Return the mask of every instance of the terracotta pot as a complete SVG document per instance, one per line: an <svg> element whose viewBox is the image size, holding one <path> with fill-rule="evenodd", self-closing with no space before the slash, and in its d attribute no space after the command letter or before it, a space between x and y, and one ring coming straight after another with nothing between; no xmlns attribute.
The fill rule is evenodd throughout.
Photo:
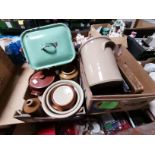
<svg viewBox="0 0 155 155"><path fill-rule="evenodd" d="M55 75L53 70L41 70L43 71L38 71L32 74L30 78L29 79L29 86L31 90L31 94L36 96L40 96L49 85L52 84L55 78Z"/></svg>
<svg viewBox="0 0 155 155"><path fill-rule="evenodd" d="M38 115L41 114L42 110L41 109L41 103L39 99L37 98L32 98L27 100L26 100L23 106L23 112L29 114L33 115L37 115L38 113Z"/></svg>
<svg viewBox="0 0 155 155"><path fill-rule="evenodd" d="M120 73L114 56L113 52L115 45L109 38L105 37L96 37L90 39L81 46L79 50L81 55L85 73L90 87L99 85L112 82L122 82L123 80L123 79Z"/></svg>
<svg viewBox="0 0 155 155"><path fill-rule="evenodd" d="M71 80L78 81L78 70L74 67L76 66L70 64L68 65L63 66L59 75L60 79L63 80Z"/></svg>

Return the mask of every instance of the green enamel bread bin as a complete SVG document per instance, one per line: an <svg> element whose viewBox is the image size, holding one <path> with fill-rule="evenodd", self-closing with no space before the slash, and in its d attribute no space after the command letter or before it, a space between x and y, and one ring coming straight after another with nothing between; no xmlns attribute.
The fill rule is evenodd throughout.
<svg viewBox="0 0 155 155"><path fill-rule="evenodd" d="M50 68L54 66L58 66L66 64L72 62L75 57L75 50L72 41L71 33L69 28L64 24L60 23L56 24L53 24L45 26L35 28L24 31L21 35L21 42L24 53L27 60L31 67L35 70L39 70L47 68Z"/></svg>

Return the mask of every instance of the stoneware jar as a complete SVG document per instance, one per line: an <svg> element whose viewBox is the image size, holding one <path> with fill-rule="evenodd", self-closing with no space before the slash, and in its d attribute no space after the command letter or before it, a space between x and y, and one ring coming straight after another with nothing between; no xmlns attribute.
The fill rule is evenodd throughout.
<svg viewBox="0 0 155 155"><path fill-rule="evenodd" d="M26 100L24 103L23 108L23 112L31 115L40 115L42 112L41 107L41 103L39 99L37 98L33 98Z"/></svg>
<svg viewBox="0 0 155 155"><path fill-rule="evenodd" d="M59 76L61 80L72 80L77 82L78 80L78 71L75 67L74 65L70 64L66 65L65 64L62 68L60 73Z"/></svg>
<svg viewBox="0 0 155 155"><path fill-rule="evenodd" d="M55 78L55 75L53 70L49 69L49 71L47 68L46 70L38 71L31 75L31 77L29 79L29 86L31 90L31 94L36 96L40 96L49 85L52 84Z"/></svg>
<svg viewBox="0 0 155 155"><path fill-rule="evenodd" d="M95 38L91 38L81 46L79 50L81 55L82 61L84 67L84 71L86 75L87 80L90 87L99 85L112 82L122 82L123 80L118 68L114 55L114 51L115 45L109 38L105 37L93 37Z"/></svg>

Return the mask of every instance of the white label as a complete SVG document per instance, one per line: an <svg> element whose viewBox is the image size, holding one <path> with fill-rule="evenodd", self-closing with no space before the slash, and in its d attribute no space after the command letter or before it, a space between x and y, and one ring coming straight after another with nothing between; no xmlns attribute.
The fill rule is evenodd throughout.
<svg viewBox="0 0 155 155"><path fill-rule="evenodd" d="M31 82L33 82L33 84L37 84L39 82L35 79Z"/></svg>

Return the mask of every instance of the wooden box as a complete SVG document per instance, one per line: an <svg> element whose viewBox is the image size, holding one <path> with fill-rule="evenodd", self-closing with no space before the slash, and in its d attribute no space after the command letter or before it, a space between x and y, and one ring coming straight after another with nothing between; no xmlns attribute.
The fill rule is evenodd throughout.
<svg viewBox="0 0 155 155"><path fill-rule="evenodd" d="M43 115L41 116L35 116L35 117L28 114L23 113L22 111L22 107L18 109L16 109L16 111L14 115L14 118L18 119L25 122L39 122L54 121L70 120L78 119L85 116L86 113L85 108L86 107L82 106L77 113L72 116L71 117L58 119L59 118L53 118L49 116L46 115L43 111L42 109L42 111ZM28 86L28 80L27 82L27 88L23 97L23 101L27 100L28 99L35 97L31 95L30 90ZM79 77L79 84L81 84L80 75ZM79 66L79 62L75 62L77 63L77 66ZM39 99L41 97L40 95ZM24 106L24 101L23 104Z"/></svg>

